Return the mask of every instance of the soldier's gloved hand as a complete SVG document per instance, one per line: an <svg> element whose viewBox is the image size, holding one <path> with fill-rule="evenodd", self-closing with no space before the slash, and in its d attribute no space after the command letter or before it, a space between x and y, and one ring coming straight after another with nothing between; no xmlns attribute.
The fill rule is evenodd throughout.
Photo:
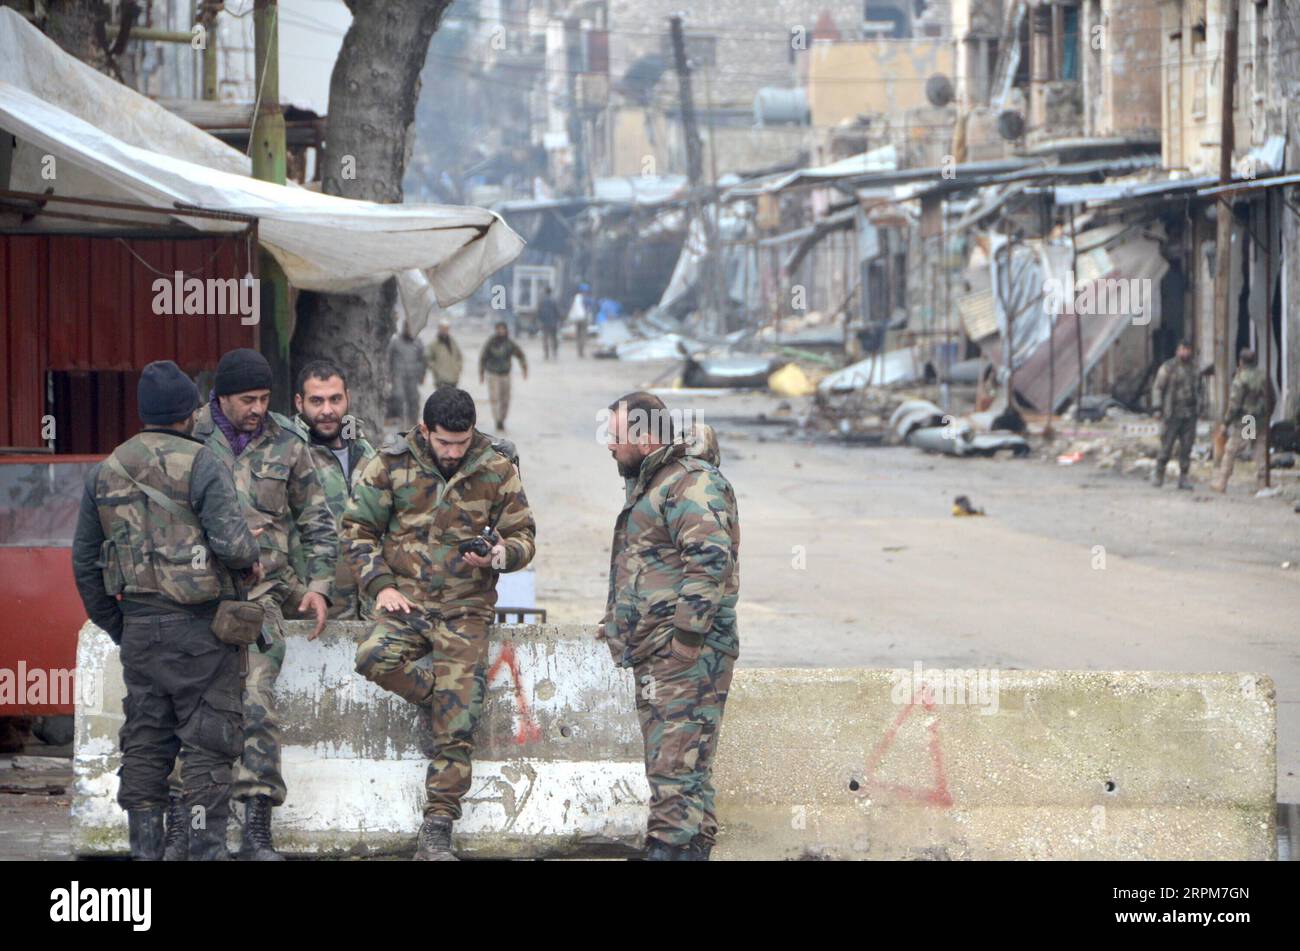
<svg viewBox="0 0 1300 951"><path fill-rule="evenodd" d="M325 597L318 592L308 592L302 599L298 607L299 614L305 614L310 610L316 615L316 625L312 633L308 636L308 640L315 640L322 632L326 623L328 606Z"/></svg>
<svg viewBox="0 0 1300 951"><path fill-rule="evenodd" d="M390 613L394 613L399 610L409 614L414 606L394 587L389 587L382 590L376 598L375 606L378 610Z"/></svg>

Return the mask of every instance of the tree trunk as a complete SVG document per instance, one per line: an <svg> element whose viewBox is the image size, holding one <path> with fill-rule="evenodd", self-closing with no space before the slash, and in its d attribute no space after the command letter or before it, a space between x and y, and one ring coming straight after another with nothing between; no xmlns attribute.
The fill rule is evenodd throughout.
<svg viewBox="0 0 1300 951"><path fill-rule="evenodd" d="M451 0L346 0L354 19L345 37L331 77L327 138L322 161L322 189L326 194L385 203L399 203L403 200L402 181L413 147L415 110L420 91L420 75L432 38ZM291 358L295 368L312 359L327 358L336 361L347 372L353 412L371 434L380 434L389 382L385 354L394 326L395 280L378 287L343 295L300 294Z"/></svg>
<svg viewBox="0 0 1300 951"><path fill-rule="evenodd" d="M95 28L107 18L107 5L100 0L52 0L47 5L44 32L66 52L102 72L107 72L107 58L97 40Z"/></svg>

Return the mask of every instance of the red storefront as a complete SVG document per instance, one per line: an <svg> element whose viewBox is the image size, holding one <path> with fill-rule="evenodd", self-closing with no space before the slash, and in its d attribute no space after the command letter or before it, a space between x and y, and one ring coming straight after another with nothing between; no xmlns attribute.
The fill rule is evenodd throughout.
<svg viewBox="0 0 1300 951"><path fill-rule="evenodd" d="M0 234L0 439L0 667L11 683L31 672L75 669L77 632L86 619L73 585L69 550L86 469L139 429L135 390L141 369L152 360L172 359L203 384L225 350L257 345L257 326L243 323L239 315L168 315L155 313L155 280L175 281L178 270L186 278L238 279L256 270L255 229L214 238L172 225L159 232L112 233L108 236L41 233ZM34 682L0 704L0 717L72 714L71 698L34 690Z"/></svg>

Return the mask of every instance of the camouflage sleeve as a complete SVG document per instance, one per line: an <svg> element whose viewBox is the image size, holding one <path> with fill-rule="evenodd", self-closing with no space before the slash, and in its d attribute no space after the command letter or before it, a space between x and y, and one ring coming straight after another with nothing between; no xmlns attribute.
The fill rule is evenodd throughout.
<svg viewBox="0 0 1300 951"><path fill-rule="evenodd" d="M500 488L492 514L507 555L504 571L509 572L521 569L531 562L535 553L535 522L522 483L518 468L511 463L510 475Z"/></svg>
<svg viewBox="0 0 1300 951"><path fill-rule="evenodd" d="M211 550L222 563L232 570L247 570L259 560L259 547L248 527L231 473L205 446L195 456L190 485L191 506L199 519Z"/></svg>
<svg viewBox="0 0 1300 951"><path fill-rule="evenodd" d="M526 373L527 370L527 360L526 355L520 346L516 342L513 345L513 351L514 355L519 361L521 366Z"/></svg>
<svg viewBox="0 0 1300 951"><path fill-rule="evenodd" d="M326 495L317 475L306 444L299 444L290 473L289 484L289 502L306 558L308 591L320 593L328 599L331 592L339 550L338 534L333 517L329 510Z"/></svg>
<svg viewBox="0 0 1300 951"><path fill-rule="evenodd" d="M1235 421L1242 414L1245 393L1242 379L1240 375L1235 375L1230 385L1230 390L1223 422L1228 425Z"/></svg>
<svg viewBox="0 0 1300 951"><path fill-rule="evenodd" d="M106 593L99 561L101 550L105 539L91 489L100 467L95 464L88 474L81 500L72 548L72 559L75 583L88 618L106 632L115 643L121 643L123 620L117 600Z"/></svg>
<svg viewBox="0 0 1300 951"><path fill-rule="evenodd" d="M731 538L735 513L725 484L712 472L705 470L687 471L672 487L664 506L665 522L684 563L684 574L677 592L678 597L673 626L683 635L678 639L687 644L700 644L710 629L732 571Z"/></svg>
<svg viewBox="0 0 1300 951"><path fill-rule="evenodd" d="M1168 380L1168 364L1162 364L1156 375L1151 394L1153 409L1158 412L1163 411L1164 395Z"/></svg>
<svg viewBox="0 0 1300 951"><path fill-rule="evenodd" d="M392 488L387 467L381 456L376 455L366 465L355 487L341 520L340 541L359 588L372 598L384 589L396 584L395 576L382 555L382 542L392 511Z"/></svg>

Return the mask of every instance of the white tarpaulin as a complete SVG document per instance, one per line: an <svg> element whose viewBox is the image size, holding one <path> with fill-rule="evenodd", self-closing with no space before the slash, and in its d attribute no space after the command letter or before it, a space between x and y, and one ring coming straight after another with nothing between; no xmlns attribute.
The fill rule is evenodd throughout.
<svg viewBox="0 0 1300 951"><path fill-rule="evenodd" d="M445 307L468 296L493 272L514 260L524 243L499 217L484 209L457 206L377 204L329 196L301 188L281 186L247 177L248 159L145 98L65 54L13 10L0 7L0 127L18 138L9 189L42 193L52 186L57 196L126 201L169 209L178 204L257 217L260 243L276 258L294 287L337 293L374 284L406 272L402 281L403 299L418 300L425 275L438 303ZM176 220L196 229L225 232L243 229L242 223L180 216ZM122 218L125 224L145 219L125 213L97 210L96 215Z"/></svg>

